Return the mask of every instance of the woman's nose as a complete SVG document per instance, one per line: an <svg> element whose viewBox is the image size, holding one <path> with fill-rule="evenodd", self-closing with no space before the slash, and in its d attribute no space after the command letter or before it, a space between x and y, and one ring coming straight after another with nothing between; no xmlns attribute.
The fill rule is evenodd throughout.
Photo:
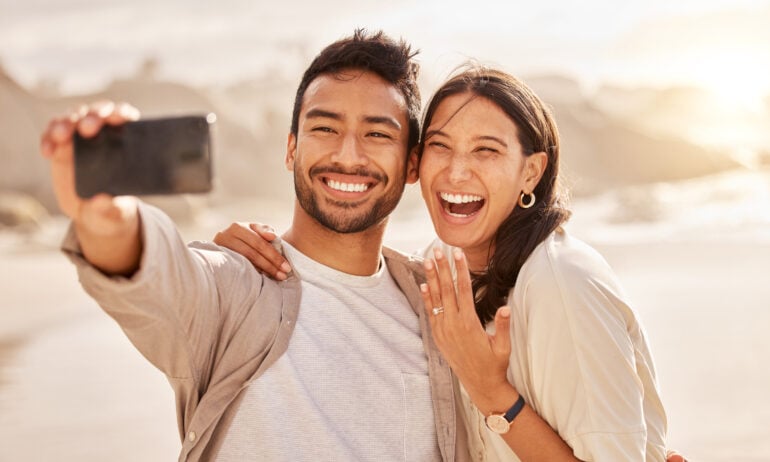
<svg viewBox="0 0 770 462"><path fill-rule="evenodd" d="M462 154L458 154L456 155L452 155L449 166L449 180L453 183L460 183L471 178L471 173L469 160L467 155Z"/></svg>

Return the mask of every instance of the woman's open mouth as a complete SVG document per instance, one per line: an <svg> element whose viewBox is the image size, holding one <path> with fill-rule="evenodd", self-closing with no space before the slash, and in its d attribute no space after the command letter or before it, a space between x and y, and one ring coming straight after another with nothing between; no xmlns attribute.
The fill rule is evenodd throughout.
<svg viewBox="0 0 770 462"><path fill-rule="evenodd" d="M459 218L465 218L475 214L485 205L485 199L480 196L471 194L453 194L442 192L439 195L441 206L448 215Z"/></svg>

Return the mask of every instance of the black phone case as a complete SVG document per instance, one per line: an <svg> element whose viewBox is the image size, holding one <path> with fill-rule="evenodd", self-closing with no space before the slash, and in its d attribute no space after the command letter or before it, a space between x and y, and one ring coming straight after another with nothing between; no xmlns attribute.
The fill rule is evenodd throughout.
<svg viewBox="0 0 770 462"><path fill-rule="evenodd" d="M119 126L105 126L94 138L83 138L76 133L74 140L76 193L86 199L101 192L113 195L150 195L206 192L211 190L212 181L210 127L213 115L140 120Z"/></svg>

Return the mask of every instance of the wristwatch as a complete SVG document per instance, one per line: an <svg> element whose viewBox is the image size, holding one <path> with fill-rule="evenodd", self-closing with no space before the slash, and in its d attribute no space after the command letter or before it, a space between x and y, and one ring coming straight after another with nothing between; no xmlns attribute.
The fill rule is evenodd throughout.
<svg viewBox="0 0 770 462"><path fill-rule="evenodd" d="M508 411L503 414L491 414L485 418L485 422L488 428L492 431L499 434L504 434L509 431L511 423L524 407L525 403L523 398L520 394L518 399Z"/></svg>

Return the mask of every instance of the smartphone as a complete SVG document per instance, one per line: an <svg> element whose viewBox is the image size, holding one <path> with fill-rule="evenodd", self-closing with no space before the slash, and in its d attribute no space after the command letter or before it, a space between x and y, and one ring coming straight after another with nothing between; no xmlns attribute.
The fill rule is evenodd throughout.
<svg viewBox="0 0 770 462"><path fill-rule="evenodd" d="M216 119L214 114L139 120L116 126L105 125L97 135L91 138L85 138L76 133L74 139L75 180L77 195L87 199L99 193L107 193L111 195L152 195L209 192L212 187L211 141L210 130Z"/></svg>

